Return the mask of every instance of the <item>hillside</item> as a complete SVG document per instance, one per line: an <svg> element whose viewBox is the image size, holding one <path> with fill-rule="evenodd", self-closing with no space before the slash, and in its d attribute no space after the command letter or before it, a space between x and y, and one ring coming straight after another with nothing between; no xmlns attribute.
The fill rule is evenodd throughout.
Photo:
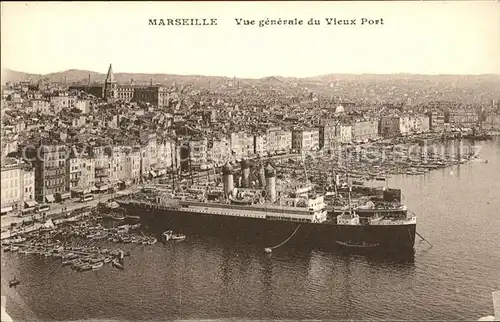
<svg viewBox="0 0 500 322"><path fill-rule="evenodd" d="M264 77L260 79L236 79L245 84L256 84L274 87L294 87L307 88L321 96L334 98L335 97L353 101L390 101L399 102L406 101L418 102L432 100L444 100L461 101L465 103L486 102L500 99L500 75L425 75L403 74L384 75L380 74L328 74L311 77L301 78L274 76ZM130 84L133 80L134 84L148 84L152 81L155 84L171 85L175 83L179 85L191 84L197 86L214 86L225 84L234 79L229 77L189 75L151 74L143 73L115 73L115 78L119 84ZM90 84L103 84L106 74L90 71L73 69L44 75L36 75L5 69L2 74L4 84L7 81L30 81L34 84L43 78L55 83L78 84L87 84L90 76Z"/></svg>
<svg viewBox="0 0 500 322"><path fill-rule="evenodd" d="M3 78L2 83L9 82L30 81L34 83L38 82L41 78L50 80L51 82L73 84L88 84L90 74L90 83L103 83L106 77L106 73L99 73L91 71L73 69L61 72L52 73L44 75L39 75L31 74L15 71L8 69L3 69L2 74ZM197 75L180 75L158 74L132 73L115 73L115 78L119 84L129 84L132 80L138 84L145 84L151 81L156 84L171 84L172 82L181 83L191 83L200 84L232 79L227 77L217 77Z"/></svg>

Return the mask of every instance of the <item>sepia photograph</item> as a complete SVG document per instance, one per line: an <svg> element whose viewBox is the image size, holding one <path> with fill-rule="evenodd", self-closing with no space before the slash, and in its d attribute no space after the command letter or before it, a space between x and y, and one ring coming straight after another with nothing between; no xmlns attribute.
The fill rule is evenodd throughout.
<svg viewBox="0 0 500 322"><path fill-rule="evenodd" d="M222 321L226 320L429 321L500 321L500 1L292 1L24 2L4 1L1 10L1 321Z"/></svg>

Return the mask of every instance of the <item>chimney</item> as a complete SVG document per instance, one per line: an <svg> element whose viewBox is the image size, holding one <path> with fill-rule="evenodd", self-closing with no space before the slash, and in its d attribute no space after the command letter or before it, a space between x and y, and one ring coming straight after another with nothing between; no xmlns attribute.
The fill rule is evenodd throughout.
<svg viewBox="0 0 500 322"><path fill-rule="evenodd" d="M271 202L275 202L276 200L276 175L275 170L269 163L266 167L265 171L265 175L267 186L266 185L267 195L267 199Z"/></svg>
<svg viewBox="0 0 500 322"><path fill-rule="evenodd" d="M249 186L250 165L246 159L243 159L241 162L242 180L242 187L244 188L248 188Z"/></svg>
<svg viewBox="0 0 500 322"><path fill-rule="evenodd" d="M233 190L234 188L233 175L233 167L229 164L231 163L227 162L222 169L223 179L224 188L224 192L226 195L230 194Z"/></svg>

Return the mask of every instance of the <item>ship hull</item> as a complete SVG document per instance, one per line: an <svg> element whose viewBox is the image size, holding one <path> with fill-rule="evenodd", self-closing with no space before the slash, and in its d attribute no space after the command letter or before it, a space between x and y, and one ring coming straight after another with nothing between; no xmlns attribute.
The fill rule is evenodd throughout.
<svg viewBox="0 0 500 322"><path fill-rule="evenodd" d="M371 251L395 252L413 250L415 240L416 224L396 225L339 225L331 223L303 223L287 221L262 219L188 212L180 210L170 210L152 208L144 205L127 204L123 205L131 215L139 216L142 223L155 233L160 234L166 230L173 230L178 233L189 234L217 236L224 238L234 238L257 243L265 247L271 247L279 244L292 235L297 228L297 230L293 237L287 243L288 247L307 247L324 250L337 249L342 249L338 242L345 243L358 243L376 244L378 247L370 247Z"/></svg>

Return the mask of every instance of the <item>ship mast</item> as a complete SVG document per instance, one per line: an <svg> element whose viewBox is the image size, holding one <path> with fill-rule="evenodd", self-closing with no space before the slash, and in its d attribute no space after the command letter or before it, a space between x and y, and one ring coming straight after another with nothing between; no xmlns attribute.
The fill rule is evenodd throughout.
<svg viewBox="0 0 500 322"><path fill-rule="evenodd" d="M307 166L306 168L305 159L305 151L304 147L301 151L302 161L305 174L305 182L307 186L308 181Z"/></svg>
<svg viewBox="0 0 500 322"><path fill-rule="evenodd" d="M176 166L175 168L176 152L176 147L174 151L172 148L172 141L170 141L171 159L171 164L172 172L171 170L172 180L172 193L176 192L175 191L175 174ZM174 146L175 148L175 145Z"/></svg>
<svg viewBox="0 0 500 322"><path fill-rule="evenodd" d="M189 160L188 158L189 166L189 171L191 182L191 184L194 184L194 182L192 170L191 150L191 138L189 138L188 145L188 152Z"/></svg>
<svg viewBox="0 0 500 322"><path fill-rule="evenodd" d="M336 198L338 197L337 184L338 184L337 179L337 175L336 177L334 162L332 162L332 179L334 187L335 196ZM329 142L330 150L332 145L331 143L333 139L331 132L329 135ZM337 145L335 141L334 146L334 151L338 150L337 149ZM338 155L337 156L338 158ZM333 157L332 158L333 160Z"/></svg>
<svg viewBox="0 0 500 322"><path fill-rule="evenodd" d="M349 181L349 171L348 169L349 161L347 157L347 148L346 151L346 177L348 188L348 204L349 214L353 215L352 214L351 199L351 189L352 191L351 185Z"/></svg>

